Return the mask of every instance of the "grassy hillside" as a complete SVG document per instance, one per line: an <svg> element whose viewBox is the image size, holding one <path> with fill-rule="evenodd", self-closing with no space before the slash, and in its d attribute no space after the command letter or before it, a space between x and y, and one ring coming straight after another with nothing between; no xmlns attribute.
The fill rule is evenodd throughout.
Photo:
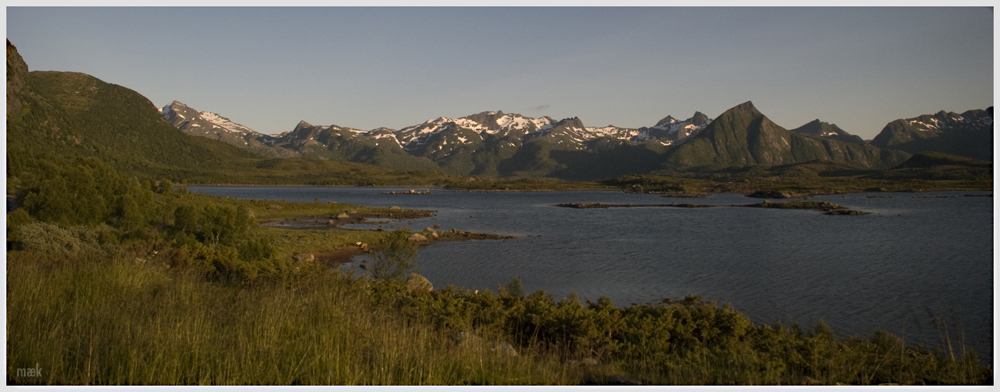
<svg viewBox="0 0 1000 392"><path fill-rule="evenodd" d="M79 157L97 157L123 173L155 178L170 176L182 168L193 174L225 169L237 170L248 167L257 157L224 143L185 135L161 118L152 103L137 93L124 87L106 83L85 74L64 72L36 72L27 74L27 88L16 97L24 108L17 117L9 120L7 132L8 176L14 183L25 180L30 182L44 160L65 163Z"/></svg>

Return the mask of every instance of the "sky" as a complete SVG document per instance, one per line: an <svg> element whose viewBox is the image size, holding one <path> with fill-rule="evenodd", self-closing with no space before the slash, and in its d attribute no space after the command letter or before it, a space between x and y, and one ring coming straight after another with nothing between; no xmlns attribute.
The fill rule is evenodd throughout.
<svg viewBox="0 0 1000 392"><path fill-rule="evenodd" d="M175 100L201 111L212 111L264 134L291 131L299 121L364 129L383 127L398 129L438 117L460 117L484 111L500 111L532 117L579 117L586 126L649 127L668 115L685 120L699 110L712 118L747 100L776 123L790 130L815 119L836 124L845 131L871 140L889 121L944 111L961 112L993 106L993 9L989 7L860 8L606 7L378 7L136 7L6 7L7 36L31 69L82 72L139 92L161 107Z"/></svg>

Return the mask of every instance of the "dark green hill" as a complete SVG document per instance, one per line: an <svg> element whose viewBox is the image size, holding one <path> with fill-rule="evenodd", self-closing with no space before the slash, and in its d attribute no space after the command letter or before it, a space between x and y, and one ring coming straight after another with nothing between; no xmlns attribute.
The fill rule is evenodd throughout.
<svg viewBox="0 0 1000 392"><path fill-rule="evenodd" d="M959 166L985 168L990 168L994 165L992 162L937 152L929 151L916 154L908 160L893 169L904 168L924 168L944 165L953 166Z"/></svg>
<svg viewBox="0 0 1000 392"><path fill-rule="evenodd" d="M7 140L8 179L16 183L31 180L43 160L61 164L79 157L95 156L124 174L155 178L172 177L182 181L184 176L195 175L208 169L233 169L248 166L256 157L226 144L202 138L193 138L185 135L163 119L149 100L134 91L121 86L106 83L88 75L70 72L32 72L25 74L27 67L16 54L16 49L8 41L8 64L15 63L8 70L8 105ZM10 88L20 80L26 81L22 89Z"/></svg>
<svg viewBox="0 0 1000 392"><path fill-rule="evenodd" d="M908 160L897 166L888 170L872 174L867 177L872 178L894 180L909 180L913 179L932 180L967 180L988 181L993 178L993 162L980 160L965 157L932 151L926 151L916 154Z"/></svg>
<svg viewBox="0 0 1000 392"><path fill-rule="evenodd" d="M970 110L960 114L942 111L932 115L924 115L909 119L901 119L890 122L869 144L877 147L897 149L914 154L926 151L934 151L988 161L993 161L993 107L983 110Z"/></svg>
<svg viewBox="0 0 1000 392"><path fill-rule="evenodd" d="M898 165L910 156L904 152L880 149L869 145L861 145L828 139L811 137L791 132L773 123L755 108L751 102L747 102L726 111L713 121L705 130L670 152L662 168L667 169L716 169L725 167L753 165L774 166L820 160L829 161L867 169L883 169Z"/></svg>

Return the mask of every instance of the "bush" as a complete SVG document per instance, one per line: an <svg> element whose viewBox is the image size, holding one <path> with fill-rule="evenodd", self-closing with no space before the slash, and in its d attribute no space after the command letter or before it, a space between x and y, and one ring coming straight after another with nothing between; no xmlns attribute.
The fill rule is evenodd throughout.
<svg viewBox="0 0 1000 392"><path fill-rule="evenodd" d="M369 271L371 277L377 280L393 280L402 282L409 272L416 272L412 261L417 255L417 244L407 239L411 233L403 230L396 230L386 235L369 253L371 260Z"/></svg>
<svg viewBox="0 0 1000 392"><path fill-rule="evenodd" d="M75 226L66 228L50 223L38 222L20 225L10 229L9 240L13 249L49 253L60 254L103 251L117 242L117 233L113 228L103 225L93 227Z"/></svg>

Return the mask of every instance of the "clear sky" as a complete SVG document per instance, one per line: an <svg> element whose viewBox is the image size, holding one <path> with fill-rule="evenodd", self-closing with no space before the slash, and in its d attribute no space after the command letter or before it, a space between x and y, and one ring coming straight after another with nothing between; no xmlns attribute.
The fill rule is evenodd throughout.
<svg viewBox="0 0 1000 392"><path fill-rule="evenodd" d="M698 110L714 118L728 108L749 100L776 123L790 130L817 118L870 140L890 121L944 110L960 112L993 106L993 8L960 8L517 8L278 8L43 8L7 7L7 36L32 70L77 71L133 89L161 107L176 100L202 111L213 111L264 134L289 131L299 122L370 129L382 126L397 129L441 116L458 117L489 110L559 118L578 116L586 126L650 127L668 114L684 120Z"/></svg>

